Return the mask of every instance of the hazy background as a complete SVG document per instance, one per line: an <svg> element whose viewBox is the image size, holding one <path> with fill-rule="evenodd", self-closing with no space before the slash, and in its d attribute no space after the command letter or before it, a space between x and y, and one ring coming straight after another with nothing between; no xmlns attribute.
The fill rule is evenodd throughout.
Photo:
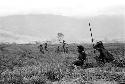
<svg viewBox="0 0 125 84"><path fill-rule="evenodd" d="M91 40L89 28L88 23L91 22L91 25L94 39L98 41L98 40L102 40L106 42L117 42L117 41L121 42L125 42L125 4L124 0L10 0L6 0L2 1L2 0L0 2L0 42L15 42L22 43L34 41L41 41L52 40L52 41L56 40L56 37L58 32L62 32L64 35L64 39L68 42L91 42Z"/></svg>

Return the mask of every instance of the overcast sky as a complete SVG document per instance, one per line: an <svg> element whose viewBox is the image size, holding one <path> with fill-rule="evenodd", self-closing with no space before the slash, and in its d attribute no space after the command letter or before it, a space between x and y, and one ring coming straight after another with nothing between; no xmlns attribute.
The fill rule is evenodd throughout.
<svg viewBox="0 0 125 84"><path fill-rule="evenodd" d="M0 0L0 16L16 15L29 14L53 14L73 17L78 18L94 17L95 19L93 21L95 20L95 23L93 22L96 26L97 32L95 29L95 37L97 33L97 36L101 36L101 34L102 34L103 38L107 38L107 37L112 36L112 39L114 35L118 37L124 36L125 34L125 29L124 25L125 19L124 21L125 13L125 0ZM78 32L82 31L84 30L78 30L77 27L84 28L81 26L84 26L81 23L78 23L75 29L71 28L71 30L77 30L77 32L76 31L70 32L73 34L71 35L68 32L67 36L71 36L73 35ZM57 30L62 31L60 30L65 30L64 33L67 32L67 28L59 27L61 28L56 28L53 31ZM109 20L108 18L98 17L102 19L95 18L96 16L100 16L102 15L107 15L109 16ZM29 33L22 29L17 29L17 31ZM78 39L82 39L77 37L81 36L82 35L79 32L76 37ZM13 33L13 35L16 33L12 32L14 31L10 29L9 32ZM71 26L74 24L68 24L67 25ZM87 30L83 32L85 33L89 31ZM87 23L87 27L88 26L88 22L84 22ZM73 39L75 38L70 37L68 37ZM110 20L110 22L108 22L106 21ZM90 39L91 38L86 37L86 38ZM0 30L3 31L7 31L5 30ZM103 29L105 31L103 32L102 31ZM117 16L119 17L115 17L115 15ZM47 34L48 30L46 33L44 32L46 34ZM20 35L23 37L26 37L24 36ZM41 36L45 36L47 35L43 35ZM54 24L53 22L52 26ZM117 32L118 34L118 35L116 34ZM50 36L52 36L51 33ZM36 23L35 25L37 26ZM33 31L35 28L34 26L34 28ZM110 29L107 28L112 28ZM45 29L41 30L42 31ZM22 22L24 22L23 20ZM46 25L48 25L47 23ZM101 32L103 33L99 33ZM107 32L107 36L106 35ZM84 36L86 36L85 34ZM96 37L98 38L100 37ZM31 37L30 39L32 39ZM15 21L14 22L15 24ZM118 29L119 28L121 29ZM40 33L41 35L41 32ZM105 34L105 37L104 36Z"/></svg>
<svg viewBox="0 0 125 84"><path fill-rule="evenodd" d="M25 14L34 13L32 14L37 13L46 13L63 15L74 16L86 16L102 14L103 12L103 14L109 12L107 13L114 14L119 13L123 13L123 10L125 6L125 0L0 0L0 15L18 14ZM120 10L118 9L117 11L117 8L121 8Z"/></svg>

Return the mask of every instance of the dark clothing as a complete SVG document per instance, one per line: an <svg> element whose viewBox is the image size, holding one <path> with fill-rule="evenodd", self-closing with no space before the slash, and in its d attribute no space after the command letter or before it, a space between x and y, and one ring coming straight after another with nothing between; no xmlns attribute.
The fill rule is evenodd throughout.
<svg viewBox="0 0 125 84"><path fill-rule="evenodd" d="M101 61L105 63L106 62L110 62L114 60L114 59L113 55L109 53L106 49L102 48L102 49L98 51L100 52L99 59L103 60Z"/></svg>
<svg viewBox="0 0 125 84"><path fill-rule="evenodd" d="M65 40L63 40L63 46L62 46L65 54L66 51L66 47L65 49L66 45Z"/></svg>
<svg viewBox="0 0 125 84"><path fill-rule="evenodd" d="M78 52L79 54L78 59L82 61L86 60L86 54L84 50L84 47L80 45L76 47L78 47Z"/></svg>
<svg viewBox="0 0 125 84"><path fill-rule="evenodd" d="M57 50L56 52L59 53L60 51L59 47L58 45Z"/></svg>
<svg viewBox="0 0 125 84"><path fill-rule="evenodd" d="M73 63L73 64L77 66L81 66L82 67L84 63L85 59L86 61L86 56L87 56L85 52L84 51L84 47L80 45L81 46L76 46L78 47L78 51L79 55L78 56L78 60Z"/></svg>
<svg viewBox="0 0 125 84"><path fill-rule="evenodd" d="M81 66L85 63L83 61L79 60L75 61L72 63L77 66Z"/></svg>
<svg viewBox="0 0 125 84"><path fill-rule="evenodd" d="M47 48L47 44L46 42L44 47L46 51L48 51Z"/></svg>
<svg viewBox="0 0 125 84"><path fill-rule="evenodd" d="M102 42L100 41L96 43L96 46L95 44L93 48L99 51L100 53L99 58L98 56L98 60L104 63L109 62L115 61L114 60L114 59L113 55L108 52L109 51L105 49Z"/></svg>
<svg viewBox="0 0 125 84"><path fill-rule="evenodd" d="M41 44L40 46L37 47L41 50L39 51L44 54L43 47Z"/></svg>
<svg viewBox="0 0 125 84"><path fill-rule="evenodd" d="M78 59L82 61L86 60L86 55L84 51L82 52L80 52L78 58Z"/></svg>

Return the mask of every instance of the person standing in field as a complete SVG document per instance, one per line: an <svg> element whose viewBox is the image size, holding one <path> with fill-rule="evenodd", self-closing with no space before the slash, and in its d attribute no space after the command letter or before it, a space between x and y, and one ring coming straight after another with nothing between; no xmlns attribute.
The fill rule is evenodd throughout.
<svg viewBox="0 0 125 84"><path fill-rule="evenodd" d="M47 48L48 46L46 42L44 47L46 51L48 51Z"/></svg>
<svg viewBox="0 0 125 84"><path fill-rule="evenodd" d="M40 52L44 54L43 47L43 45L41 43L38 47L40 51Z"/></svg>
<svg viewBox="0 0 125 84"><path fill-rule="evenodd" d="M69 49L68 51L68 47L66 47L66 53L68 53Z"/></svg>
<svg viewBox="0 0 125 84"><path fill-rule="evenodd" d="M59 47L58 45L56 52L59 53L60 51Z"/></svg>
<svg viewBox="0 0 125 84"><path fill-rule="evenodd" d="M66 47L65 49L66 45L65 41L64 39L62 45L63 43L63 48L65 54L66 51Z"/></svg>

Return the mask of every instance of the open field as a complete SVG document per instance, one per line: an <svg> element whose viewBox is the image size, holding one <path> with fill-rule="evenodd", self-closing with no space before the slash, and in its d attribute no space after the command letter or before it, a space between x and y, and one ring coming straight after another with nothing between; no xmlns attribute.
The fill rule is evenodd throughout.
<svg viewBox="0 0 125 84"><path fill-rule="evenodd" d="M48 51L45 52L45 54L40 53L38 48L38 44L1 44L0 47L0 84L119 84L122 82L124 82L125 84L125 67L119 67L117 68L111 67L112 65L107 63L104 67L100 67L98 66L96 67L83 69L79 68L80 67L74 69L72 66L72 62L76 60L77 60L78 53L77 50L77 45L79 44L69 44L68 47L68 53L64 53L63 51L58 52L60 53L55 52L57 49L57 45L49 45L48 47ZM125 44L123 43L108 43L103 45L105 46L105 47L109 52L113 54L116 59L121 60L121 59L124 60L125 58ZM87 54L87 58L86 63L96 64L96 60L93 58L99 54L97 51L95 55L93 52L92 45L86 44L82 44L85 48Z"/></svg>

